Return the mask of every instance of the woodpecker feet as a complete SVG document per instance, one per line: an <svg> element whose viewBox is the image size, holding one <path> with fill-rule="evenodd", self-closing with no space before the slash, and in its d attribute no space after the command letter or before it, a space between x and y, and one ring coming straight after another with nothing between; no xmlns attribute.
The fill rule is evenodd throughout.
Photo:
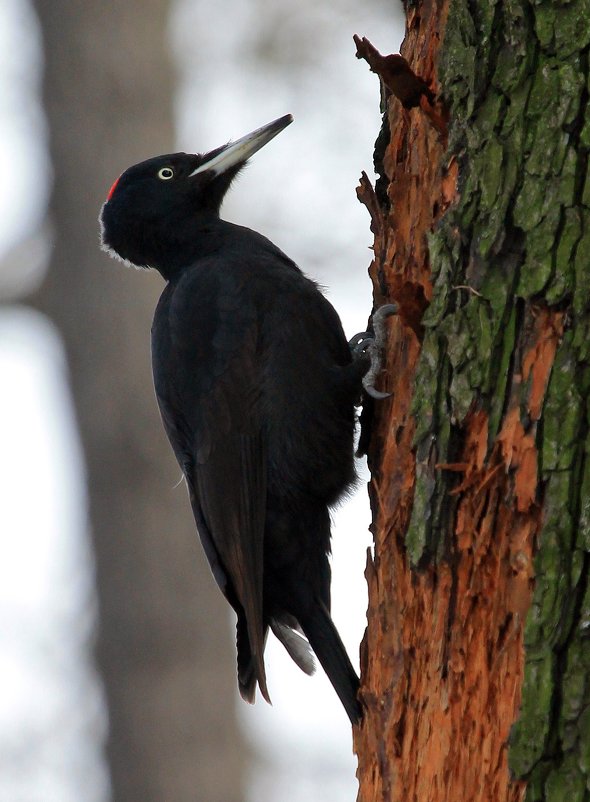
<svg viewBox="0 0 590 802"><path fill-rule="evenodd" d="M382 368L383 354L387 336L386 319L397 313L397 304L386 304L377 309L372 316L371 320L373 332L366 331L354 335L349 342L349 346L354 359L368 355L370 362L369 367L362 380L363 389L374 399L381 400L390 397L390 393L379 391L374 386L376 379Z"/></svg>

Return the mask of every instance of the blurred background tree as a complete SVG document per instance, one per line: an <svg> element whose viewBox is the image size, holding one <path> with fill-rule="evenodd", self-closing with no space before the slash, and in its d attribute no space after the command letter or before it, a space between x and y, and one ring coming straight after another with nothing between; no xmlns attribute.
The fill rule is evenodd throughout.
<svg viewBox="0 0 590 802"><path fill-rule="evenodd" d="M148 339L153 310L161 288L156 275L141 276L107 263L97 246L97 201L126 164L136 162L139 156L168 151L175 137L173 117L174 73L166 39L170 3L157 0L118 3L99 0L82 3L38 0L35 5L41 23L45 56L44 95L54 179L49 211L55 241L47 278L33 301L55 322L64 340L77 419L86 461L89 506L99 608L99 621L96 657L107 700L109 720L107 747L113 798L118 802L169 800L188 802L199 796L212 802L231 802L243 799L244 746L236 718L234 655L225 610L204 563L178 469L162 431L153 395Z"/></svg>

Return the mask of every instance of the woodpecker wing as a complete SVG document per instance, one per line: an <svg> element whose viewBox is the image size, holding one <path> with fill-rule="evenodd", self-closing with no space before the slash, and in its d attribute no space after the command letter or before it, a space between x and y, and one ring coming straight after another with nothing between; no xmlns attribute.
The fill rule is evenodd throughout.
<svg viewBox="0 0 590 802"><path fill-rule="evenodd" d="M243 629L239 617L244 616L252 666L262 693L268 700L263 659L266 625L263 619L263 550L266 500L266 451L259 410L260 378L257 373L256 355L258 332L254 309L243 289L247 277L228 274L213 259L199 263L199 268L186 272L179 282L167 285L156 311L152 333L152 352L156 393L166 431L186 478L198 530L215 579L238 614L238 630Z"/></svg>

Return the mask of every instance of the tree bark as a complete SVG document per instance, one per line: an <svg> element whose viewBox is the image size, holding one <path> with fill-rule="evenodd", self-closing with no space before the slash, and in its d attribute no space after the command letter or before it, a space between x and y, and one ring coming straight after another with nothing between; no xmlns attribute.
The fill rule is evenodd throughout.
<svg viewBox="0 0 590 802"><path fill-rule="evenodd" d="M362 694L368 712L354 739L359 762L360 802L383 800L430 802L590 799L590 651L588 647L590 540L590 449L588 396L590 207L588 98L589 2L551 3L427 0L407 5L407 30L401 53L439 96L434 115L426 102L406 112L391 94L374 156L379 179L374 190L364 177L358 194L371 213L375 255L370 270L377 305L395 300L401 313L391 328L384 385L393 395L377 407L370 450L374 551L367 564L369 595L368 626L362 649Z"/></svg>
<svg viewBox="0 0 590 802"><path fill-rule="evenodd" d="M37 0L36 7L42 25L46 63L44 91L55 174L51 211L56 240L48 278L34 301L55 320L65 340L78 419L85 450L99 602L97 658L106 692L109 714L108 754L115 802L193 802L197 798L220 802L242 799L244 750L236 720L235 660L226 608L202 556L184 487L158 417L150 370L149 331L154 307L162 286L158 276L124 269L99 251L97 215L111 183L128 165L155 154L173 150L173 74L166 48L168 1L119 3L97 0L76 5L62 0Z"/></svg>

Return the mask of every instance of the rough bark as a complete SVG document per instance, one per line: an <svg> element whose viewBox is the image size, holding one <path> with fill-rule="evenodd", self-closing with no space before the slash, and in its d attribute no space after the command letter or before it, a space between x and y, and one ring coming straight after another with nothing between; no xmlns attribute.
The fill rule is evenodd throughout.
<svg viewBox="0 0 590 802"><path fill-rule="evenodd" d="M243 749L236 720L235 661L227 610L211 578L200 549L185 490L159 420L151 378L149 344L151 316L162 285L156 274L128 270L99 251L97 216L111 182L130 164L157 153L173 150L173 74L166 48L168 1L72 3L61 0L35 3L42 24L46 62L44 91L55 177L50 211L55 232L55 245L49 275L35 302L55 320L65 340L80 429L85 449L99 604L97 658L107 696L110 725L108 751L114 798L118 802L194 802L196 798L226 802L242 799Z"/></svg>
<svg viewBox="0 0 590 802"><path fill-rule="evenodd" d="M371 212L375 257L370 269L377 304L396 300L401 314L391 328L385 386L393 396L377 408L370 454L375 550L366 567L369 590L368 627L362 649L362 691L368 714L355 736L361 799L429 802L590 799L590 652L588 648L590 539L590 487L588 407L590 184L587 178L590 128L586 121L588 94L589 2L579 0L566 4L445 0L408 4L403 57L437 92L439 118L448 120L448 139L422 107L406 111L390 96L375 156L379 178L374 191L364 178L358 193Z"/></svg>

